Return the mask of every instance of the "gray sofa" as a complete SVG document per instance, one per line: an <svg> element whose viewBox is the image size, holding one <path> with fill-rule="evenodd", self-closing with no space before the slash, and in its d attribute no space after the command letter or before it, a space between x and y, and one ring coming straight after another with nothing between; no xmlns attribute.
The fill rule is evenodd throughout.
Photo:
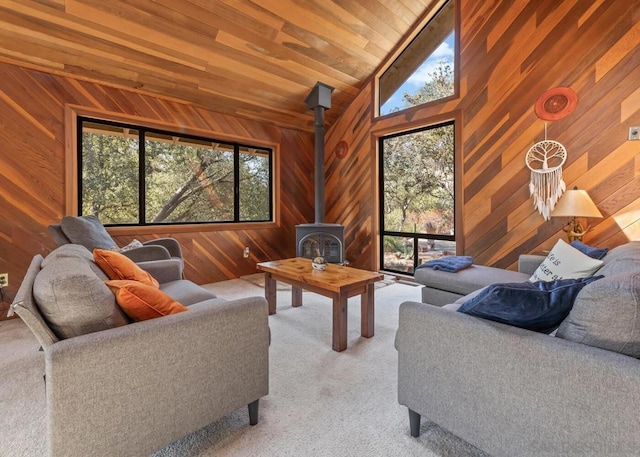
<svg viewBox="0 0 640 457"><path fill-rule="evenodd" d="M396 343L398 354L398 401L409 408L410 429L413 436L419 436L422 415L495 457L595 456L628 457L640 455L640 307L640 242L631 242L611 250L604 258L604 264L596 274L605 276L581 288L569 314L553 336L467 315L454 311L467 297L444 307L415 302L401 303Z"/></svg>
<svg viewBox="0 0 640 457"><path fill-rule="evenodd" d="M161 282L160 289L187 307L189 311L131 323L115 302L114 295L104 283L106 276L94 262L91 253L80 245L69 244L57 248L44 259L39 255L35 256L11 307L35 334L44 351L49 456L136 456L147 455L235 410L248 405L250 424L257 424L259 399L268 394L268 361L269 335L267 302L262 296L230 301L216 298L215 294L187 280L180 279L179 270L171 281Z"/></svg>
<svg viewBox="0 0 640 457"><path fill-rule="evenodd" d="M504 269L475 264L454 274L444 271L427 268L417 268L414 273L414 279L417 283L422 284L422 302L437 306L442 306L452 303L474 291L494 283L520 282L528 280L540 263L544 260L546 256L536 255L520 255L518 262L518 271Z"/></svg>

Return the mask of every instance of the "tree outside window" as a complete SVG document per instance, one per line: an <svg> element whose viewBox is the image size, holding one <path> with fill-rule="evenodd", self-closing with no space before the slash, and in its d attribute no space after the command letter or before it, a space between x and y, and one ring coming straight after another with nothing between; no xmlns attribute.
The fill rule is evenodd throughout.
<svg viewBox="0 0 640 457"><path fill-rule="evenodd" d="M379 105L380 116L394 113L415 106L453 96L455 92L454 80L456 72L456 7L455 0L448 0L400 54L378 79Z"/></svg>
<svg viewBox="0 0 640 457"><path fill-rule="evenodd" d="M80 145L79 156L81 175L79 195L81 214L95 214L104 224L125 225L272 221L272 197L271 150L204 138L188 136L122 124L79 118Z"/></svg>

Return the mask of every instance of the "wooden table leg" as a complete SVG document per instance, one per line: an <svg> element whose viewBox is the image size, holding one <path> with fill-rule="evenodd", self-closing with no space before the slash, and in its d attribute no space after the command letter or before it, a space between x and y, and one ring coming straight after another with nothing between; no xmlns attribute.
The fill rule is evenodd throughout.
<svg viewBox="0 0 640 457"><path fill-rule="evenodd" d="M301 288L294 286L292 286L292 306L294 307L298 307L302 305L302 292L303 292Z"/></svg>
<svg viewBox="0 0 640 457"><path fill-rule="evenodd" d="M268 303L269 315L276 314L276 295L277 289L276 284L276 280L272 278L271 274L265 271L265 297Z"/></svg>
<svg viewBox="0 0 640 457"><path fill-rule="evenodd" d="M361 296L361 336L369 338L374 336L374 332L375 310L374 301L375 287L374 283L371 283L366 286L366 291Z"/></svg>
<svg viewBox="0 0 640 457"><path fill-rule="evenodd" d="M347 294L336 293L333 298L333 327L332 346L333 350L339 352L344 351L347 347Z"/></svg>

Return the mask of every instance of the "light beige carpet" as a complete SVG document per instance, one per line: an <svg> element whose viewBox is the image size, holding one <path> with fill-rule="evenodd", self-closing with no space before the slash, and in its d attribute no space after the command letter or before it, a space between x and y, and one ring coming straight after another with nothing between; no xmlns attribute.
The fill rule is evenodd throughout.
<svg viewBox="0 0 640 457"><path fill-rule="evenodd" d="M418 439L410 437L407 409L397 404L397 354L393 344L397 324L399 303L406 300L420 300L420 287L395 283L375 290L376 315L375 336L369 339L360 337L359 297L349 299L348 349L338 354L331 349L331 299L304 291L302 308L291 308L291 291L279 290L277 314L269 317L272 339L270 354L270 394L260 401L259 424L253 427L249 426L246 408L233 412L201 430L183 438L156 453L153 457L212 456L319 456L377 456L482 457L483 453L432 423L423 419L421 435ZM42 379L44 368L42 353L37 351L38 345L20 320L0 323L0 455L4 457L45 456L44 386ZM225 299L264 294L263 288L241 278L205 286Z"/></svg>

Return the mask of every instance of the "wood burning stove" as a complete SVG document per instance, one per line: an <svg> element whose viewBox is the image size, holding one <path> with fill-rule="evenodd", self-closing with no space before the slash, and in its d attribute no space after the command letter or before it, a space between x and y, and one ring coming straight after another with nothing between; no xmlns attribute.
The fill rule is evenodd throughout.
<svg viewBox="0 0 640 457"><path fill-rule="evenodd" d="M310 258L321 256L325 258L327 262L345 264L344 239L344 225L324 222L324 188L325 184L324 169L324 112L331 107L331 94L333 88L318 81L305 100L308 107L314 110L315 130L315 186L314 190L315 218L315 224L301 224L296 226L296 256Z"/></svg>
<svg viewBox="0 0 640 457"><path fill-rule="evenodd" d="M311 258L318 256L324 257L327 262L332 263L345 264L344 247L344 226L339 224L317 223L319 224L301 224L296 226L296 254L298 257Z"/></svg>

